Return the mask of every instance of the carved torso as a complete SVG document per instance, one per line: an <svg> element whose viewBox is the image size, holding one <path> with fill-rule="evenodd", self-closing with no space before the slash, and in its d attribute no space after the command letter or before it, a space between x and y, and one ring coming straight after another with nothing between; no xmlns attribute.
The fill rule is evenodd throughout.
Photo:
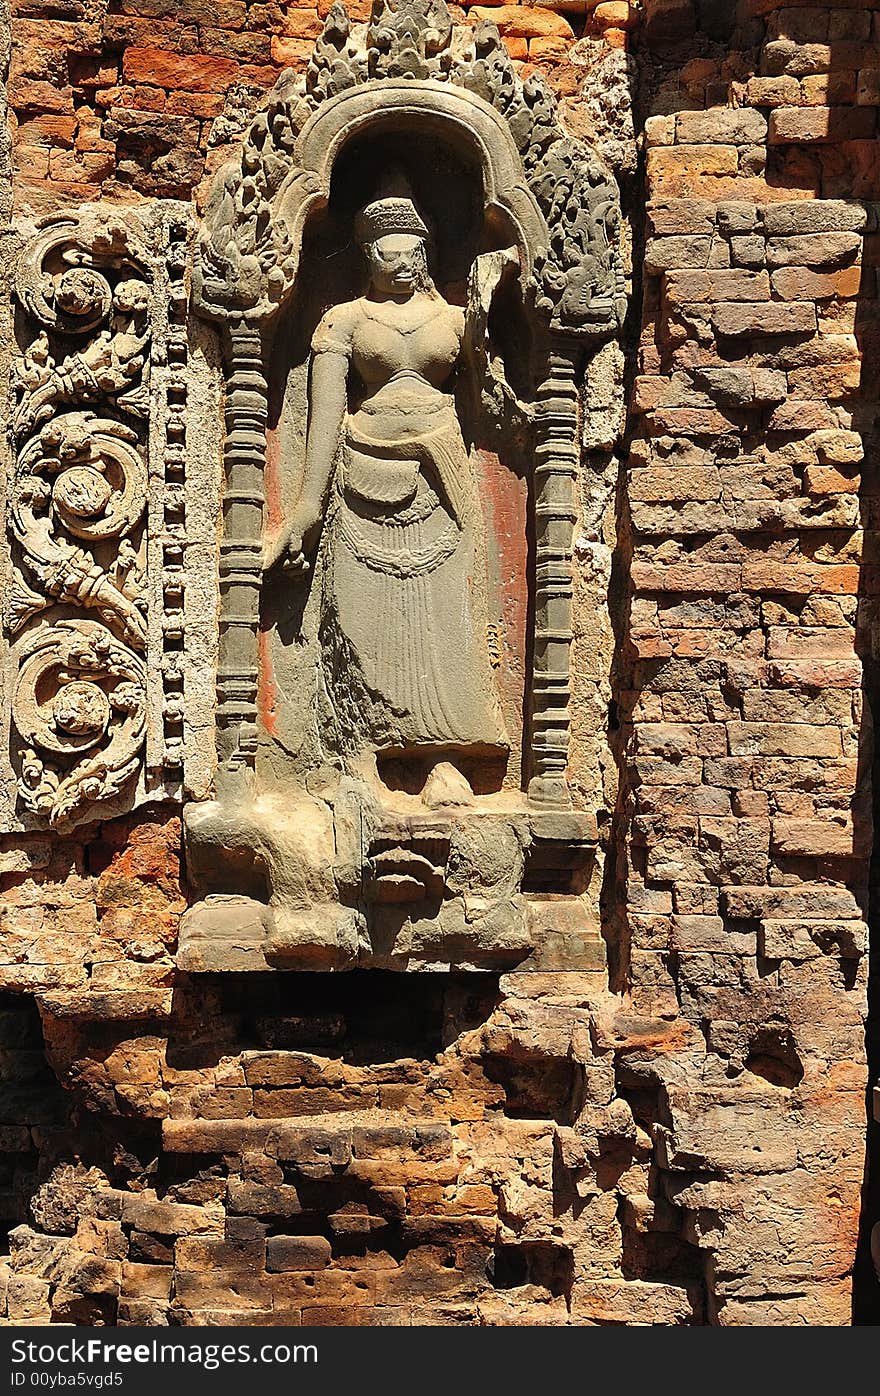
<svg viewBox="0 0 880 1396"><path fill-rule="evenodd" d="M355 303L360 313L354 327L352 346L352 360L359 377L371 392L383 386L391 376L404 370L416 373L438 388L447 380L459 356L464 320L462 311L435 297L417 296L407 303L375 302L365 299Z"/></svg>

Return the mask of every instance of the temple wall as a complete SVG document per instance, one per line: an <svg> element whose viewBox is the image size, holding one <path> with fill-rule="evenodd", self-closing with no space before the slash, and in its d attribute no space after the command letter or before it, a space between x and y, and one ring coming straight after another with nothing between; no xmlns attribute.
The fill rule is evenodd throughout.
<svg viewBox="0 0 880 1396"><path fill-rule="evenodd" d="M574 571L570 779L577 803L596 812L599 842L587 900L607 965L517 968L189 973L174 963L180 917L191 900L181 856L181 803L210 787L210 674L216 643L211 594L190 598L192 698L178 765L140 786L136 803L62 833L11 818L0 842L0 1224L9 1231L0 1268L3 1322L143 1324L556 1324L841 1325L857 1317L872 1316L876 1283L856 1250L880 1212L866 1175L868 921L872 843L870 708L876 681L878 349L880 0L805 5L743 0L735 17L713 0L580 0L580 4L451 7L457 26L492 17L521 78L539 70L555 93L566 132L591 144L620 187L629 312L620 343L602 348L583 388ZM42 219L88 205L191 236L214 174L231 155L282 69L304 71L329 9L242 0L12 0L5 82L11 198L0 240L8 264ZM215 553L220 470L218 340L189 319L192 542ZM7 294L0 312L0 393L9 396L15 310Z"/></svg>

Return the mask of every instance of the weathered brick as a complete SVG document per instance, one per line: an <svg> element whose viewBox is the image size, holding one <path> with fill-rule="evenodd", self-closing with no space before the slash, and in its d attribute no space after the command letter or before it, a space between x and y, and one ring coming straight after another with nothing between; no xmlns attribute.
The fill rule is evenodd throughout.
<svg viewBox="0 0 880 1396"><path fill-rule="evenodd" d="M825 397L829 402L848 398L858 391L861 385L862 366L859 360L850 360L845 362L829 362L816 367L795 369L789 375L789 385L795 396L812 397Z"/></svg>
<svg viewBox="0 0 880 1396"><path fill-rule="evenodd" d="M540 945L533 974L417 976L386 969L359 996L354 976L180 976L171 962L182 906L179 823L139 814L0 838L3 942L0 1053L8 1127L0 1131L3 1214L13 1226L0 1272L0 1312L12 1323L180 1324L845 1323L864 1160L864 896L868 867L864 669L880 582L872 476L880 235L873 230L880 170L876 125L880 11L857 0L751 0L728 35L691 0L584 0L578 19L559 5L465 5L454 25L494 18L538 120L528 166L538 168L552 128L538 77L554 89L567 130L625 178L624 263L644 204L650 237L627 323L641 322L638 373L630 344L594 346L583 359L586 489L575 545L569 765L575 803L614 809L593 866L557 869L529 844L524 902ZM38 221L92 202L146 221L156 301L163 297L161 221L192 201L201 217L215 168L240 169L242 137L283 64L302 73L332 2L129 0L82 8L82 0L13 0L10 82L16 248ZM467 415L481 490L511 756L511 791L435 815L454 831L440 920L453 965L466 965L456 928L462 865L473 861L477 890L461 914L510 969L509 918L497 917L496 892L517 862L495 852L495 825L512 817L515 852L532 836L531 816L514 811L530 613L524 553L531 504L502 419L484 442ZM290 498L307 381L296 308L266 348L273 400L267 488ZM316 218L304 244L306 318L355 289L355 248L325 263L372 178L350 144L356 190L335 166L329 223ZM188 373L187 433L221 461L217 366L197 336ZM404 903L368 909L382 931L372 951L402 966L437 917ZM309 700L287 673L294 652L268 614L260 684L281 654L282 726ZM509 368L529 337L530 303L511 321L513 283L494 300L491 327ZM459 208L437 230L439 291L462 303L467 266L453 255ZM417 797L373 782L366 818L434 819ZM92 1119L116 1148L98 1152L113 1180L70 1155L66 1121L72 1105L78 1138ZM8 1024L38 994L47 1050L65 1091L46 1067L36 1013L24 1047ZM632 97L649 88L656 113L645 122L646 172L637 165ZM304 647L318 664L319 585L312 584ZM695 1243L712 1259L698 1286L680 1280ZM515 145L530 139L524 110L514 97ZM427 128L412 159L435 174ZM627 464L620 473L615 443L628 413ZM371 0L349 0L352 22L369 22ZM266 172L271 189L286 175L290 151ZM50 344L54 355L81 350L83 336ZM18 299L15 333L28 334L26 297ZM459 175L443 158L437 193ZM570 953L585 970L558 977ZM612 514L624 528L612 559ZM569 630L564 605L547 625ZM349 904L358 877L343 866Z"/></svg>
<svg viewBox="0 0 880 1396"><path fill-rule="evenodd" d="M757 302L770 297L770 279L767 271L756 272L732 268L700 271L668 270L664 278L664 290L670 305L675 306L691 303L744 301Z"/></svg>
<svg viewBox="0 0 880 1396"><path fill-rule="evenodd" d="M667 723L643 723L639 727L637 734L638 749L647 753L653 753L667 757L698 755L712 756L725 754L727 748L726 730L722 724L708 724L698 727L689 724Z"/></svg>
<svg viewBox="0 0 880 1396"><path fill-rule="evenodd" d="M276 77L276 70L270 66L250 68L244 67L234 59L216 56L180 55L163 49L149 48L128 48L123 57L123 77L126 82L191 92L212 93L222 91L234 82L249 81L268 88Z"/></svg>
<svg viewBox="0 0 880 1396"><path fill-rule="evenodd" d="M774 145L789 142L814 142L831 143L844 139L860 139L873 137L876 126L876 114L872 109L865 107L854 109L847 107L810 106L806 107L777 108L769 116L769 144Z"/></svg>
<svg viewBox="0 0 880 1396"><path fill-rule="evenodd" d="M152 1198L141 1194L133 1194L123 1200L122 1221L141 1231L165 1235L189 1235L193 1233L215 1232L222 1227L222 1214L218 1208L206 1208Z"/></svg>
<svg viewBox="0 0 880 1396"><path fill-rule="evenodd" d="M866 830L860 838L851 821L838 822L830 818L822 819L787 819L779 818L772 821L773 848L780 854L813 857L852 857L866 852Z"/></svg>
<svg viewBox="0 0 880 1396"><path fill-rule="evenodd" d="M665 186L682 188L693 187L692 182L695 176L734 176L738 170L737 149L733 145L691 146L679 145L671 149L659 148L649 150L647 157L648 176L655 193L662 195L666 190Z"/></svg>
<svg viewBox="0 0 880 1396"><path fill-rule="evenodd" d="M762 211L762 221L769 237L787 237L818 233L859 232L865 228L867 216L863 205L853 201L818 199L813 201L783 202L766 206Z"/></svg>
<svg viewBox="0 0 880 1396"><path fill-rule="evenodd" d="M494 5L489 6L471 5L469 12L472 19L487 19L495 23L501 34L528 38L547 37L562 37L570 40L573 36L571 25L562 14L537 6L524 6L513 4Z"/></svg>
<svg viewBox="0 0 880 1396"><path fill-rule="evenodd" d="M770 279L774 293L784 299L797 301L818 300L833 296L853 297L858 295L862 276L861 268L856 265L840 271L827 273L814 272L802 267L788 266L773 272Z"/></svg>
<svg viewBox="0 0 880 1396"><path fill-rule="evenodd" d="M711 235L715 229L715 207L710 201L681 198L668 201L654 201L649 205L648 215L653 231L657 237Z"/></svg>
<svg viewBox="0 0 880 1396"><path fill-rule="evenodd" d="M672 268L691 267L705 267L708 260L711 241L708 237L677 236L653 238L649 243L645 255L645 270L655 274Z"/></svg>
<svg viewBox="0 0 880 1396"><path fill-rule="evenodd" d="M772 335L808 334L816 332L817 322L815 306L808 302L785 301L756 303L737 302L715 304L712 313L712 322L718 334L732 336L761 334Z"/></svg>
<svg viewBox="0 0 880 1396"><path fill-rule="evenodd" d="M152 1265L124 1262L122 1266L122 1292L128 1297L167 1300L170 1296L174 1274L173 1266L167 1265Z"/></svg>
<svg viewBox="0 0 880 1396"><path fill-rule="evenodd" d="M813 727L804 724L793 724L746 722L732 722L728 729L731 755L768 755L834 757L841 756L840 730L835 726Z"/></svg>
<svg viewBox="0 0 880 1396"><path fill-rule="evenodd" d="M722 108L704 112L680 111L676 118L676 140L679 145L702 144L720 145L763 144L767 136L767 122L760 113L744 108Z"/></svg>
<svg viewBox="0 0 880 1396"><path fill-rule="evenodd" d="M801 961L817 959L824 955L832 955L847 959L858 959L864 952L866 939L864 926L860 921L809 919L785 920L766 919L761 922L759 934L762 955L767 958Z"/></svg>
<svg viewBox="0 0 880 1396"><path fill-rule="evenodd" d="M759 107L778 107L798 104L800 97L800 85L794 76L753 76L748 79L745 88L746 99L751 105Z"/></svg>
<svg viewBox="0 0 880 1396"><path fill-rule="evenodd" d="M662 501L716 500L721 496L721 479L717 470L681 467L674 469L657 468L650 470L634 471L631 476L631 492L633 500Z"/></svg>
<svg viewBox="0 0 880 1396"><path fill-rule="evenodd" d="M229 1269L213 1268L206 1273L180 1270L176 1272L175 1289L175 1301L196 1311L207 1309L240 1312L260 1312L272 1309L272 1292L265 1280L243 1274L239 1267Z"/></svg>
<svg viewBox="0 0 880 1396"><path fill-rule="evenodd" d="M770 267L791 266L821 267L830 266L850 259L857 254L860 248L860 238L856 233L840 232L799 234L787 237L769 237L767 245L767 260Z"/></svg>
<svg viewBox="0 0 880 1396"><path fill-rule="evenodd" d="M197 1273L218 1269L236 1270L244 1274L259 1274L263 1269L266 1256L266 1243L263 1238L235 1239L230 1237L227 1230L227 1235L222 1238L195 1236L183 1237L176 1242L174 1253L175 1268L179 1271L192 1271Z"/></svg>
<svg viewBox="0 0 880 1396"><path fill-rule="evenodd" d="M857 595L859 583L859 569L857 565L844 564L812 565L776 562L766 559L755 558L745 562L742 569L742 586L745 591L778 592L794 595L814 593L832 595Z"/></svg>
<svg viewBox="0 0 880 1396"><path fill-rule="evenodd" d="M331 1243L322 1236L292 1236L276 1235L269 1238L266 1250L266 1269L271 1273L290 1271L312 1271L324 1269L330 1262L332 1253Z"/></svg>

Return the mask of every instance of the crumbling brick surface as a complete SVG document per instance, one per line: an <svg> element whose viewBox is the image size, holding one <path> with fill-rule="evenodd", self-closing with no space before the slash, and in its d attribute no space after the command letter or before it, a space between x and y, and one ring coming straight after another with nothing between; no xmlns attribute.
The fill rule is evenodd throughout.
<svg viewBox="0 0 880 1396"><path fill-rule="evenodd" d="M0 1036L6 1086L0 1130L4 1321L146 1324L847 1324L865 1161L866 922L871 842L869 715L876 632L877 227L871 201L879 199L880 0L805 5L749 0L734 26L719 7L678 0L593 4L491 7L515 61L540 66L561 97L566 121L615 164L631 215L637 286L627 446L618 488L615 701L609 736L621 784L609 831L604 926L611 982L589 975L417 976L184 976L172 965L178 918L185 905L177 811L161 807L63 839L38 835L3 839ZM209 8L183 0L16 0L8 84L17 214L43 214L82 202L204 198L207 184L282 66L302 67L327 9L221 0Z"/></svg>
<svg viewBox="0 0 880 1396"><path fill-rule="evenodd" d="M306 4L228 0L207 7L199 0L63 0L59 5L32 0L15 0L8 91L18 211L44 214L72 202L138 200L152 197L203 198L211 175L228 157L264 96L284 68L303 72L331 5L321 0L317 9ZM587 16L520 4L470 7L470 23L492 13L511 55L525 73L538 66L561 97L577 97L592 46L620 52L636 7L624 3L591 7ZM369 2L356 0L347 7L353 20L368 18ZM469 10L453 6L453 13L464 23Z"/></svg>

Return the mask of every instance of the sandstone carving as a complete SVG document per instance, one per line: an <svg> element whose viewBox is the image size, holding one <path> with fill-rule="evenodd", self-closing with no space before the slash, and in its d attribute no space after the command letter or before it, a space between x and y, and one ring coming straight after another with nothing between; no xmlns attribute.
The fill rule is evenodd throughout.
<svg viewBox="0 0 880 1396"><path fill-rule="evenodd" d="M359 212L354 228L370 268L367 295L327 311L312 339L311 400L304 478L292 518L280 532L270 558L290 569L304 569L323 522L324 550L323 640L343 745L396 750L506 747L487 651L485 601L482 589L485 543L477 489L451 394L442 391L461 360L465 315L437 294L427 268L428 230L403 183ZM349 376L357 377L357 406L346 401Z"/></svg>
<svg viewBox="0 0 880 1396"><path fill-rule="evenodd" d="M147 504L146 466L139 424L149 415L150 273L148 256L125 225L98 220L89 227L67 217L49 220L24 251L17 270L16 291L21 310L38 332L14 368L17 397L11 422L17 455L11 491L11 525L18 552L7 622L12 634L24 633L11 652L19 673L12 692L12 720L20 741L19 800L26 810L61 827L94 803L118 794L139 766L145 718L144 659L147 632L143 580L142 518ZM47 609L61 605L65 619L42 619ZM98 615L98 621L66 618L77 613Z"/></svg>
<svg viewBox="0 0 880 1396"><path fill-rule="evenodd" d="M579 384L597 348L617 333L624 311L617 188L594 154L562 134L552 93L538 77L519 81L493 24L456 29L442 0L376 0L368 23L355 24L334 4L303 79L283 73L233 161L218 175L200 233L194 278L197 307L222 330L227 375L224 522L220 575L216 800L187 809L189 871L200 900L187 917L179 963L188 968L522 963L535 951L531 901L546 894L580 897L596 836L593 810L573 806L567 783L572 531L579 460ZM497 539L487 526L486 459L495 460L502 511L524 480L521 556L510 584L531 599L532 624L517 635L503 622ZM517 343L497 340L495 307L505 304L522 326ZM601 943L594 929L587 959L601 965Z"/></svg>
<svg viewBox="0 0 880 1396"><path fill-rule="evenodd" d="M53 826L63 826L83 804L103 800L119 792L139 764L144 734L145 712L145 677L143 660L116 639L110 629L91 620L70 620L34 629L18 649L19 672L13 696L14 719L21 738L29 746L23 751L19 789L22 801L33 813L46 815Z"/></svg>
<svg viewBox="0 0 880 1396"><path fill-rule="evenodd" d="M186 1328L777 1326L873 1325L880 1321L880 1040L868 938L880 904L872 833L880 698L877 447L880 410L880 0L628 0L442 5L275 0L19 0L0 8L0 409L4 515L0 574L0 1327L83 1326ZM621 266L635 291L623 336Z"/></svg>
<svg viewBox="0 0 880 1396"><path fill-rule="evenodd" d="M14 461L9 487L9 528L13 562L5 616L10 643L12 751L18 803L9 818L63 827L159 793L172 793L183 772L182 610L185 533L186 290L187 228L174 214L143 226L131 216L113 218L96 209L79 214L45 218L23 245L13 274L22 350L12 363L14 397L10 424Z"/></svg>

